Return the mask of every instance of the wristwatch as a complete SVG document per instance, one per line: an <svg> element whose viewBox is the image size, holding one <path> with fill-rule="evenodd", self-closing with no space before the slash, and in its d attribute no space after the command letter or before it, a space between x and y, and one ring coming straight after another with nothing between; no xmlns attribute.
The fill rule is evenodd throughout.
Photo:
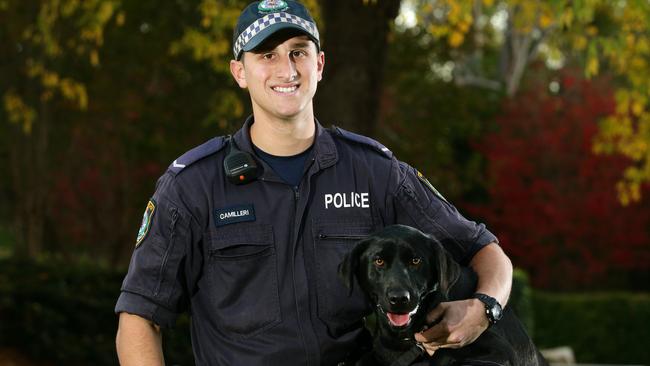
<svg viewBox="0 0 650 366"><path fill-rule="evenodd" d="M494 298L485 294L481 293L476 293L472 296L479 300L484 304L486 312L487 317L491 325L495 323L502 318L502 308L498 301Z"/></svg>

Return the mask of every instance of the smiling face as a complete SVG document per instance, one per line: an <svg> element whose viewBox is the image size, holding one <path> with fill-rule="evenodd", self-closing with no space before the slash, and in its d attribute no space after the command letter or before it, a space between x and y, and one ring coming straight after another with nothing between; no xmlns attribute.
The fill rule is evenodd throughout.
<svg viewBox="0 0 650 366"><path fill-rule="evenodd" d="M291 120L304 118L313 120L313 110L312 101L317 88L317 84L322 78L324 63L324 53L318 51L316 45L306 36L290 32L279 32L267 40L253 52L245 52L240 61L232 60L230 66L232 75L241 88L245 88L249 91L256 120L264 119Z"/></svg>

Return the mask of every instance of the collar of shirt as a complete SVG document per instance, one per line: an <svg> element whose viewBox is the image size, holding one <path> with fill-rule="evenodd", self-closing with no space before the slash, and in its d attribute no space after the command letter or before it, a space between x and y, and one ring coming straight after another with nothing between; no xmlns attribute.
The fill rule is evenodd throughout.
<svg viewBox="0 0 650 366"><path fill-rule="evenodd" d="M338 160L338 155L335 143L330 133L315 119L316 129L316 137L314 141L313 150L314 158L318 165L318 169L325 169L334 165L335 165ZM246 120L242 128L235 133L233 137L239 149L254 155L253 145L250 136L250 127L254 120L251 114Z"/></svg>

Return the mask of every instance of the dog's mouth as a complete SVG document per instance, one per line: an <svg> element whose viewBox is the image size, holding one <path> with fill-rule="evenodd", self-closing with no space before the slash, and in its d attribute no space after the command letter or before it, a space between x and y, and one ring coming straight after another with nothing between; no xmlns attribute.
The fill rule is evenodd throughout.
<svg viewBox="0 0 650 366"><path fill-rule="evenodd" d="M407 313L395 313L386 311L384 312L388 320L390 325L396 328L401 328L409 326L411 322L413 316L418 312L419 304L411 311Z"/></svg>

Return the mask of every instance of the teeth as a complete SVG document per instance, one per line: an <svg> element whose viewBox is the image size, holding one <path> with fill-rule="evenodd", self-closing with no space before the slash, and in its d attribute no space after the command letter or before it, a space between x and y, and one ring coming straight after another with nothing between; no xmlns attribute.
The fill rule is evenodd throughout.
<svg viewBox="0 0 650 366"><path fill-rule="evenodd" d="M297 86L294 86L290 87L274 87L273 90L283 93L290 93L296 90L297 88Z"/></svg>

